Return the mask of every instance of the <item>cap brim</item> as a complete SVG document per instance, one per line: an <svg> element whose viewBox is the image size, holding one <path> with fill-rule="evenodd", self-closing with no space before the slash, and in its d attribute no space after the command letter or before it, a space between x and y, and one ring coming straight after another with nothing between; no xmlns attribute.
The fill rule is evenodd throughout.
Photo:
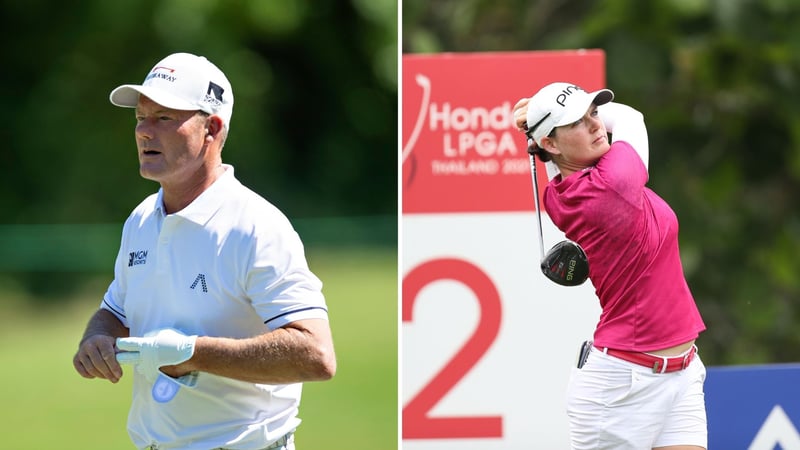
<svg viewBox="0 0 800 450"><path fill-rule="evenodd" d="M613 100L614 96L613 91L606 89L602 89L587 94L570 106L570 110L566 112L554 126L555 127L567 125L580 119L588 110L590 105L594 104L598 106L605 104Z"/></svg>
<svg viewBox="0 0 800 450"><path fill-rule="evenodd" d="M181 99L167 92L156 88L145 86L127 84L129 85L122 85L111 91L109 98L111 103L117 106L124 107L136 107L138 103L140 94L165 107L178 110L199 110L198 105L192 104Z"/></svg>
<svg viewBox="0 0 800 450"><path fill-rule="evenodd" d="M594 94L594 98L592 102L593 103L598 106L608 103L612 101L614 97L614 95L612 91L608 89L603 89L596 91L590 95Z"/></svg>

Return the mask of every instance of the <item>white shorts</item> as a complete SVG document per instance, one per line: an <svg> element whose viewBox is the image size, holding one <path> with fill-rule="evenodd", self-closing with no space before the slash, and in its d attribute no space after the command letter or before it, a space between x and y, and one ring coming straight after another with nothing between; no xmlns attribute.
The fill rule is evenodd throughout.
<svg viewBox="0 0 800 450"><path fill-rule="evenodd" d="M705 367L697 354L686 369L664 374L653 373L652 369L610 356L593 347L587 361L581 369L573 368L567 392L567 411L569 418L572 449L577 450L623 449L640 450L673 445L694 445L707 448L707 422L703 387L706 376Z"/></svg>

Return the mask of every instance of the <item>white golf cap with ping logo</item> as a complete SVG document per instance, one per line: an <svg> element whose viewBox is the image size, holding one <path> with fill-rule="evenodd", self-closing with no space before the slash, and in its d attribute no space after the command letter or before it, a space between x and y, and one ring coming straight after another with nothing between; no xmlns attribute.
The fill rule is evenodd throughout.
<svg viewBox="0 0 800 450"><path fill-rule="evenodd" d="M528 104L527 116L528 134L533 138L537 145L541 146L541 139L549 135L554 128L575 122L585 114L593 102L597 106L613 101L614 95L611 90L603 89L588 93L580 87L571 83L557 82L548 85L539 90L530 100Z"/></svg>

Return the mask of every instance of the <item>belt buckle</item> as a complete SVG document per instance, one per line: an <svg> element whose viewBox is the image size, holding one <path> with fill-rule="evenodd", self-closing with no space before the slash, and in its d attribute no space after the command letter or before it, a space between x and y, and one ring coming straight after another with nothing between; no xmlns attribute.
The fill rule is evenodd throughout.
<svg viewBox="0 0 800 450"><path fill-rule="evenodd" d="M665 373L668 365L668 358L663 356L657 356L662 359L659 361L660 360L655 361L654 365L653 366L653 373ZM661 367L658 365L662 364Z"/></svg>
<svg viewBox="0 0 800 450"><path fill-rule="evenodd" d="M286 434L280 438L264 449L264 450L268 450L280 448L288 444L289 440L289 436L290 437L292 433L291 432Z"/></svg>

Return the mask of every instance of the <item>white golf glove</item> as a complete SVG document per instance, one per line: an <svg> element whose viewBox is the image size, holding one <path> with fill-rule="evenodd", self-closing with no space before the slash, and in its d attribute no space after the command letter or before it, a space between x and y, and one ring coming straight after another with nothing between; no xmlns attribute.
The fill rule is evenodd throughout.
<svg viewBox="0 0 800 450"><path fill-rule="evenodd" d="M117 361L121 364L132 364L136 366L137 371L145 376L150 382L154 382L161 373L158 369L163 366L174 365L184 362L191 358L194 353L197 336L187 336L172 328L167 328L149 333L143 337L116 338L116 346L121 352L116 354Z"/></svg>

